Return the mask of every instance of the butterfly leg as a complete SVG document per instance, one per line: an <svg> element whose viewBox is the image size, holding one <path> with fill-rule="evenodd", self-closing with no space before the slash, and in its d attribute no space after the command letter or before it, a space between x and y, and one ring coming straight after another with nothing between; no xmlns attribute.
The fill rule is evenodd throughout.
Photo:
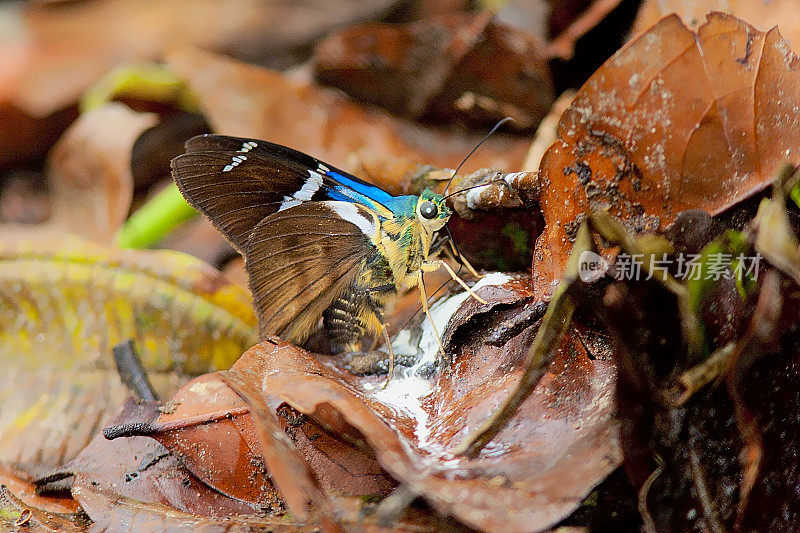
<svg viewBox="0 0 800 533"><path fill-rule="evenodd" d="M377 287L368 292L366 296L366 300L380 325L380 330L385 341L385 345L389 358L389 365L387 378L383 385L384 389L387 386L394 375L394 371L395 357L387 329L388 325L383 317L383 313L378 303L373 300L370 293L381 291L382 287ZM394 289L393 284L390 289Z"/></svg>
<svg viewBox="0 0 800 533"><path fill-rule="evenodd" d="M422 263L421 270L428 271L434 271L441 267L444 267L453 279L461 285L468 293L473 298L483 304L487 304L488 302L476 294L453 270L445 261L439 260L434 261L426 261Z"/></svg>
<svg viewBox="0 0 800 533"><path fill-rule="evenodd" d="M483 276L479 274L469 262L458 250L452 240L447 242L451 245L448 249L452 255L455 260L463 264L467 269L476 279L480 280Z"/></svg>
<svg viewBox="0 0 800 533"><path fill-rule="evenodd" d="M439 347L440 353L443 359L446 357L442 343L434 321L430 313L428 305L428 296L424 286L423 273L423 268L417 271L417 283L420 293L420 297L423 309L430 322Z"/></svg>

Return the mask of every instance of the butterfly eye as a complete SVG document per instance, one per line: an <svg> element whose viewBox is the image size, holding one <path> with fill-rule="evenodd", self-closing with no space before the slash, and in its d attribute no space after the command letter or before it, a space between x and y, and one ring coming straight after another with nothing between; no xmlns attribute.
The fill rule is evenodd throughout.
<svg viewBox="0 0 800 533"><path fill-rule="evenodd" d="M437 217L438 213L438 208L435 203L428 201L424 201L420 206L420 213L423 218L428 219L433 219Z"/></svg>

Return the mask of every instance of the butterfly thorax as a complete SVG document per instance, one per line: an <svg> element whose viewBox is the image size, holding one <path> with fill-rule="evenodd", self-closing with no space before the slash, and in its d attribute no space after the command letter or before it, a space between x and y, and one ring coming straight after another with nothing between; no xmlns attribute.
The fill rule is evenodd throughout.
<svg viewBox="0 0 800 533"><path fill-rule="evenodd" d="M398 288L399 292L403 292L413 287L416 283L416 274L424 260L426 260L430 249L431 238L424 230L419 222L416 218L402 218L384 221L381 225L381 242L382 254L386 257L392 273L394 282Z"/></svg>
<svg viewBox="0 0 800 533"><path fill-rule="evenodd" d="M427 227L417 214L416 208L421 200L417 197L400 197L408 199L408 208L402 211L398 209L389 216L382 210L371 211L376 222L377 231L372 237L373 251L365 256L360 274L349 288L326 310L324 324L331 338L331 349L335 352L357 351L362 338L368 333L379 331L384 314L389 312L397 297L416 285L418 272L429 254L434 231Z"/></svg>

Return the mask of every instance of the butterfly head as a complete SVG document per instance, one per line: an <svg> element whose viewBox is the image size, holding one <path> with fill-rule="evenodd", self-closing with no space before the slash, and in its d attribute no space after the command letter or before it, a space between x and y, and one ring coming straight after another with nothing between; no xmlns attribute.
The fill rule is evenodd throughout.
<svg viewBox="0 0 800 533"><path fill-rule="evenodd" d="M416 215L418 219L427 233L431 234L441 229L446 223L451 216L451 212L442 196L427 189L418 198L416 209Z"/></svg>

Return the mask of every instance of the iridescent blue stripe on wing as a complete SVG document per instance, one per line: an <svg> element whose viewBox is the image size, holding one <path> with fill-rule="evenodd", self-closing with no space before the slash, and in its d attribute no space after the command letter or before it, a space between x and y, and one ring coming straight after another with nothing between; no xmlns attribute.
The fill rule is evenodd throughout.
<svg viewBox="0 0 800 533"><path fill-rule="evenodd" d="M327 172L328 176L366 197L374 200L384 205L386 201L390 201L393 197L393 196L379 188L359 181L356 181L346 176L332 170Z"/></svg>
<svg viewBox="0 0 800 533"><path fill-rule="evenodd" d="M328 190L327 194L331 199L362 204L374 210L376 202L391 211L398 217L409 217L414 216L418 197L408 195L395 197L377 187L354 180L334 171L327 171L327 175L343 185L340 187L335 187Z"/></svg>

